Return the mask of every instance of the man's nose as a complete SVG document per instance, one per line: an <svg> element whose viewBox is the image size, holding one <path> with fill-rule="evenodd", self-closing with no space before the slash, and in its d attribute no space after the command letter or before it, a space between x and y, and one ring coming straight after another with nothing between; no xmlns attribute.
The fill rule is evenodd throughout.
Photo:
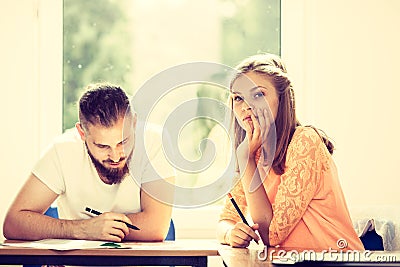
<svg viewBox="0 0 400 267"><path fill-rule="evenodd" d="M111 149L110 154L109 152L109 157L112 161L117 162L123 157L124 157L123 149L119 148L115 148L117 149Z"/></svg>

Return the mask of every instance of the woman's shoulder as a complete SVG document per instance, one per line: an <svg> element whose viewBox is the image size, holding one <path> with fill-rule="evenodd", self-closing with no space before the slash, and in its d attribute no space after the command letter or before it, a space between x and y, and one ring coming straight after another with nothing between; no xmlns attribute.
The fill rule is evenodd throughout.
<svg viewBox="0 0 400 267"><path fill-rule="evenodd" d="M301 158L309 159L314 160L319 159L320 162L329 162L331 156L321 136L316 128L309 126L300 126L296 128L296 129L288 148L287 160L288 162L295 161L295 162Z"/></svg>
<svg viewBox="0 0 400 267"><path fill-rule="evenodd" d="M310 153L325 154L330 152L328 151L322 137L316 128L309 126L298 126L295 131L288 147L288 155L289 157L297 155L302 155Z"/></svg>
<svg viewBox="0 0 400 267"><path fill-rule="evenodd" d="M292 142L290 143L297 143L299 142L304 143L308 143L311 145L318 145L322 143L322 141L321 137L317 131L318 130L310 126L297 126L292 138Z"/></svg>

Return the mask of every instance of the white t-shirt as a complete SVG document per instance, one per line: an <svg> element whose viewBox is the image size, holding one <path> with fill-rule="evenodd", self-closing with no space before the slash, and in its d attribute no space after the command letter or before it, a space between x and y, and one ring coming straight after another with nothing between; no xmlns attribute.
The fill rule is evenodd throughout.
<svg viewBox="0 0 400 267"><path fill-rule="evenodd" d="M90 217L85 211L86 207L102 212L110 211L127 214L141 212L140 195L140 187L142 183L159 179L164 179L175 175L174 170L163 156L163 150L161 146L160 128L146 126L145 139L143 139L142 131L136 130L135 147L130 165L130 171L120 184L108 185L101 180L89 156L85 145L75 128L68 130L54 141L33 168L32 173L37 177L59 196L57 202L59 217L63 219L86 219ZM139 121L136 127L144 127Z"/></svg>

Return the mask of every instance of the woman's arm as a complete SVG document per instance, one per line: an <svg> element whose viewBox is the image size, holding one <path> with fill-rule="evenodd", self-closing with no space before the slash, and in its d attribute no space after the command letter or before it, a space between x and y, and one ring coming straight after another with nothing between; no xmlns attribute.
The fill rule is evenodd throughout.
<svg viewBox="0 0 400 267"><path fill-rule="evenodd" d="M246 167L241 181L245 192L246 200L248 204L249 212L252 218L253 222L259 226L259 232L262 240L265 245L270 245L269 236L269 229L273 216L273 212L271 204L269 200L261 179L254 159L248 161L248 163Z"/></svg>
<svg viewBox="0 0 400 267"><path fill-rule="evenodd" d="M229 233L233 228L235 224L235 222L230 220L220 220L217 226L217 240L222 244L226 244L230 245L230 241L228 238Z"/></svg>
<svg viewBox="0 0 400 267"><path fill-rule="evenodd" d="M265 245L269 245L269 228L273 215L272 207L262 182L259 172L259 167L262 167L263 163L258 161L256 155L258 150L260 150L263 142L263 136L266 136L267 129L266 128L266 123L263 123L264 126L262 130L258 121L252 113L251 117L252 121L252 127L250 124L246 124L246 136L243 142L238 147L236 152L241 176L241 181L249 210L249 211L254 223L258 224L259 228L259 232L262 240ZM259 120L266 120L266 118L262 118L259 114Z"/></svg>
<svg viewBox="0 0 400 267"><path fill-rule="evenodd" d="M320 186L320 178L326 161L329 153L318 135L311 129L300 129L294 136L288 149L287 155L285 172L281 177L281 182L278 188L274 204L274 217L271 223L270 230L270 239L271 245L277 245L283 242L291 233L303 216L315 194Z"/></svg>
<svg viewBox="0 0 400 267"><path fill-rule="evenodd" d="M261 238L254 232L258 229L258 225L255 224L250 227L242 222L240 217L237 211L233 205L229 198L226 198L224 207L222 211L220 216L220 220L217 227L217 239L220 243L229 245L233 247L247 247L253 239L257 241ZM247 213L247 205L245 196L243 190L242 184L240 182L230 191L237 204L240 210L245 214Z"/></svg>

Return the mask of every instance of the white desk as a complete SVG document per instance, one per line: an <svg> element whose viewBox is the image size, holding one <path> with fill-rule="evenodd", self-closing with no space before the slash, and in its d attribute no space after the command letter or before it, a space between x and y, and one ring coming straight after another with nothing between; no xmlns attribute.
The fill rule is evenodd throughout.
<svg viewBox="0 0 400 267"><path fill-rule="evenodd" d="M207 266L207 256L218 256L218 250L219 244L214 240L182 240L159 242L146 242L142 243L136 242L124 242L124 245L132 248L125 249L114 249L110 248L98 249L82 249L62 251L49 249L27 248L4 246L0 246L0 265L13 265L36 264L59 265L107 266L116 265L124 266L135 265L147 266L150 265L173 265L178 266L187 265L201 267ZM17 241L5 241L8 242L19 242Z"/></svg>

